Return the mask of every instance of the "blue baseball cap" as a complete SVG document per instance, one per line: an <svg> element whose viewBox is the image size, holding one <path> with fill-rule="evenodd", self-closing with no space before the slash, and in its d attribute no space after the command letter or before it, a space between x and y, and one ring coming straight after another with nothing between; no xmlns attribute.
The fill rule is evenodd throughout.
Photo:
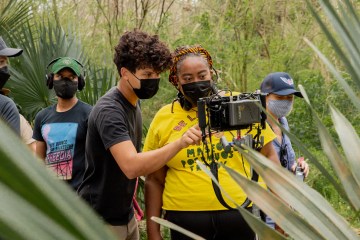
<svg viewBox="0 0 360 240"><path fill-rule="evenodd" d="M261 84L260 89L262 93L273 93L277 95L283 96L293 94L296 96L303 98L301 92L296 90L294 86L294 82L292 78L288 73L282 72L274 72L266 76Z"/></svg>

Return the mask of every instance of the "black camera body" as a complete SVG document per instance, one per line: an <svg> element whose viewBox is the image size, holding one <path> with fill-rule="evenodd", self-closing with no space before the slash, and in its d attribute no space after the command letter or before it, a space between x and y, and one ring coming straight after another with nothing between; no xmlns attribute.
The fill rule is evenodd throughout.
<svg viewBox="0 0 360 240"><path fill-rule="evenodd" d="M266 115L259 106L261 105L265 108L265 95L260 93L240 93L242 94L231 96L221 96L217 94L204 98L199 99L197 104L198 106L198 115L200 128L204 128L208 125L206 122L206 116L208 116L210 129L217 131L225 131L246 129L257 123L261 124L261 128L264 129L266 125L265 123Z"/></svg>

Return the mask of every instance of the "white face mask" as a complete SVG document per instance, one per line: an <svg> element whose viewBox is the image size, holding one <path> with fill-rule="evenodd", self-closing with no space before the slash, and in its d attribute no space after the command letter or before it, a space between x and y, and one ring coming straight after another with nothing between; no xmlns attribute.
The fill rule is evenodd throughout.
<svg viewBox="0 0 360 240"><path fill-rule="evenodd" d="M293 102L292 100L269 100L268 103L267 107L269 111L270 111L278 118L284 117L288 115L291 111L292 110Z"/></svg>

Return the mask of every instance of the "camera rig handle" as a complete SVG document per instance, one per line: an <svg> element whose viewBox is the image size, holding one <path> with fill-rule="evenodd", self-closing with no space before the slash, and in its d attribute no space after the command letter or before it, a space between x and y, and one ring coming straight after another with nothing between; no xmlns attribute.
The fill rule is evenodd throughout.
<svg viewBox="0 0 360 240"><path fill-rule="evenodd" d="M206 125L207 127L206 118L206 111L205 107L206 103L205 100L200 98L197 102L198 112L198 116L199 126L202 132L202 141L204 142L206 138Z"/></svg>

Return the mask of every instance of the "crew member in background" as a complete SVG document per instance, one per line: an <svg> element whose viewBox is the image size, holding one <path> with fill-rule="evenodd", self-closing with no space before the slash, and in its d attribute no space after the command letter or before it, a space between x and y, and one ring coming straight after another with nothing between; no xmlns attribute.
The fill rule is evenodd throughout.
<svg viewBox="0 0 360 240"><path fill-rule="evenodd" d="M25 144L27 144L33 153L35 153L36 145L36 140L32 138L33 132L31 125L29 123L25 117L21 114L19 114L20 118L20 134L21 138ZM6 88L3 88L0 90L0 94L3 95L7 96L11 93L10 89Z"/></svg>
<svg viewBox="0 0 360 240"><path fill-rule="evenodd" d="M92 107L78 99L76 95L77 90L82 90L85 84L85 80L82 71L83 65L75 59L68 57L62 57L56 59L49 63L47 70L51 65L51 73L47 75L47 85L49 89L53 88L57 96L57 103L42 110L36 115L34 129L33 138L36 139L36 152L39 157L45 161L45 165L53 171L58 179L66 181L76 191L82 179L85 169L85 142L86 138L88 117Z"/></svg>
<svg viewBox="0 0 360 240"><path fill-rule="evenodd" d="M20 119L19 112L13 100L0 93L0 118L6 122L16 133L20 135ZM5 84L10 77L10 73L8 67L8 57L15 57L21 55L23 51L22 49L10 48L8 47L2 37L0 35L0 89L2 89Z"/></svg>
<svg viewBox="0 0 360 240"><path fill-rule="evenodd" d="M293 80L289 74L284 72L274 72L267 75L261 83L260 90L262 93L266 93L266 110L275 120L267 116L267 121L276 135L276 139L273 141L273 145L276 151L282 166L290 171L294 173L297 166L298 166L302 169L304 177L307 177L309 173L309 167L307 163L300 158L300 161L296 161L295 153L289 138L281 129L277 124L281 125L283 127L289 132L289 126L286 117L291 111L293 106L294 96L302 98L303 97L301 93L295 89ZM275 224L272 219L267 216L266 218L266 222L270 227L275 228Z"/></svg>

